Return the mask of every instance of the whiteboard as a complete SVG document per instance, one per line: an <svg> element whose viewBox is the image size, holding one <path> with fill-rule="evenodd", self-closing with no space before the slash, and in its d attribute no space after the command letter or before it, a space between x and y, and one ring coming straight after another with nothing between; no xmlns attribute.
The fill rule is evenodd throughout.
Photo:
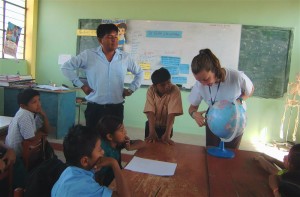
<svg viewBox="0 0 300 197"><path fill-rule="evenodd" d="M165 67L170 71L173 83L182 85L182 87L189 89L194 85L195 81L190 66L193 57L198 54L200 49L209 48L219 59L222 67L238 69L239 52L240 48L241 32L241 24L213 24L203 23L181 22L157 21L135 20L126 20L127 27L126 34L126 43L123 48L123 50L131 54L138 64L140 64L144 71L145 75L142 84L145 85L151 85L152 83L150 77L153 71L161 67ZM130 83L134 76L128 73L125 78L125 83Z"/></svg>

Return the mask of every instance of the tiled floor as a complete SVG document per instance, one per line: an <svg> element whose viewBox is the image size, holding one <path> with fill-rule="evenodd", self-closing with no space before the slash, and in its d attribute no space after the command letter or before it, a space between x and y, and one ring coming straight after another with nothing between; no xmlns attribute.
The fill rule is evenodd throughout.
<svg viewBox="0 0 300 197"><path fill-rule="evenodd" d="M257 142L251 142L243 140L242 141L239 149L244 150L260 152L262 152L275 158L281 161L283 160L284 155L286 155L288 151L283 151L277 148L273 147L269 144L267 145L263 143ZM205 146L205 136L199 135L187 134L179 133L175 132L173 136L173 141L180 143L190 144L195 145L201 146ZM127 130L127 135L132 139L144 139L144 132L142 129L134 128L126 128ZM54 148L59 158L63 161L65 161L64 155L63 155L62 151L62 147L61 145L63 140L52 139L48 139L52 144L57 145ZM134 151L130 151L122 150L122 154L125 156L125 160L129 159L128 158L127 155L132 155L136 152Z"/></svg>

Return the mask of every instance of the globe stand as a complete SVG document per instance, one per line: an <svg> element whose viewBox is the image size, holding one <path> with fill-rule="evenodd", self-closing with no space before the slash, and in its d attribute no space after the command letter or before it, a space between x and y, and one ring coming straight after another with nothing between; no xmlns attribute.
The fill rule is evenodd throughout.
<svg viewBox="0 0 300 197"><path fill-rule="evenodd" d="M225 142L221 141L220 140L219 147L211 147L207 149L208 154L216 157L223 158L234 158L235 154L233 151L225 149L224 144L224 143Z"/></svg>

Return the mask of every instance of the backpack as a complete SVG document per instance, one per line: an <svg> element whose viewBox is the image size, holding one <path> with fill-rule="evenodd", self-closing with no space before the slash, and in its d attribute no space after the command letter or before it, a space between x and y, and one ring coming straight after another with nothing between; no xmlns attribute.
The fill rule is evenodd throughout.
<svg viewBox="0 0 300 197"><path fill-rule="evenodd" d="M44 161L37 167L31 171L28 177L27 183L26 183L24 196L27 197L50 197L51 195L51 191L53 186L60 176L61 174L67 166L67 165L60 160L56 157L53 157L49 159Z"/></svg>
<svg viewBox="0 0 300 197"><path fill-rule="evenodd" d="M51 158L56 157L55 153L49 142L43 137L41 138L36 138L33 140L24 140L22 143L23 150L22 153L23 160L25 167L27 170L29 172L37 167L42 162Z"/></svg>

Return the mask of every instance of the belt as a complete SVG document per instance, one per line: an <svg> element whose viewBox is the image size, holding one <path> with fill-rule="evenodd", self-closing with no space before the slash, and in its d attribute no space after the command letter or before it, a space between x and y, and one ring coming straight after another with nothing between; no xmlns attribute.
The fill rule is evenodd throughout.
<svg viewBox="0 0 300 197"><path fill-rule="evenodd" d="M122 106L124 102L117 104L100 104L93 102L88 102L88 105L93 105L104 108L113 107Z"/></svg>

